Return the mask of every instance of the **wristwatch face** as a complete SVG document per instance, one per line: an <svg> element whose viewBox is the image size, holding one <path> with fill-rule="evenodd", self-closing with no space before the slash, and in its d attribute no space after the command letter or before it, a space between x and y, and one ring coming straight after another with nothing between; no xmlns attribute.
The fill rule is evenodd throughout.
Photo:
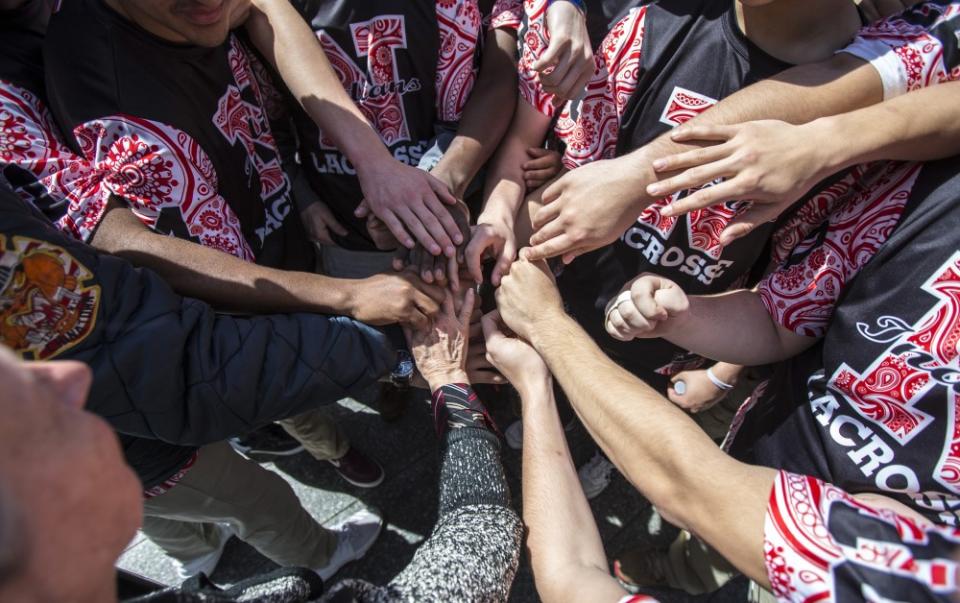
<svg viewBox="0 0 960 603"><path fill-rule="evenodd" d="M397 350L397 363L390 375L390 379L393 384L400 386L409 385L412 378L415 367L414 361L411 355L407 352L403 350Z"/></svg>

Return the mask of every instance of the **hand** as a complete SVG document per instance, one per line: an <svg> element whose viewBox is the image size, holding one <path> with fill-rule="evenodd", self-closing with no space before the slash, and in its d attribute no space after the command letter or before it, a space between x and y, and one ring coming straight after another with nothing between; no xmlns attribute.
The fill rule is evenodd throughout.
<svg viewBox="0 0 960 603"><path fill-rule="evenodd" d="M336 245L331 232L340 236L347 236L347 230L336 218L326 204L320 201L315 201L300 212L301 219L309 238L314 241L327 245Z"/></svg>
<svg viewBox="0 0 960 603"><path fill-rule="evenodd" d="M381 220L371 213L367 216L365 225L368 233L376 248L381 251L388 251L398 249L399 243L391 232Z"/></svg>
<svg viewBox="0 0 960 603"><path fill-rule="evenodd" d="M457 253L452 257L431 255L422 245L418 244L412 249L400 248L393 261L393 268L398 271L410 266L418 273L425 282L445 286L449 283L454 291L458 291L460 284L459 277L460 265L465 263L465 250L471 234L469 209L464 202L459 201L455 207L451 209L451 214L454 218L463 241L457 248Z"/></svg>
<svg viewBox="0 0 960 603"><path fill-rule="evenodd" d="M455 245L463 244L463 239L452 216L444 204L453 205L457 202L445 184L428 173L395 160L385 161L366 166L362 171L358 168L358 174L365 201L356 209L356 217L366 217L371 211L384 223L403 246L413 248L415 244L414 237L433 255L444 254L452 258L456 252Z"/></svg>
<svg viewBox="0 0 960 603"><path fill-rule="evenodd" d="M855 0L863 12L866 19L870 22L874 22L879 20L901 12L907 8L916 4L924 0Z"/></svg>
<svg viewBox="0 0 960 603"><path fill-rule="evenodd" d="M528 192L535 190L551 180L559 174L563 168L562 157L558 152L539 147L531 147L526 151L531 160L523 164L524 178L525 185Z"/></svg>
<svg viewBox="0 0 960 603"><path fill-rule="evenodd" d="M467 363L467 373L471 383L502 384L508 382L497 368L491 362L487 356L486 342L481 322L482 316L480 312L479 303L474 303L474 313L471 317L468 358Z"/></svg>
<svg viewBox="0 0 960 603"><path fill-rule="evenodd" d="M549 37L549 45L532 67L539 75L540 84L546 93L555 94L554 105L559 106L569 99L578 97L597 69L587 28L585 15L571 2L554 2L548 7L546 18Z"/></svg>
<svg viewBox="0 0 960 603"><path fill-rule="evenodd" d="M465 252L465 263L473 279L477 282L482 282L483 278L482 262L485 257L493 257L496 262L491 275L491 284L496 287L500 285L502 276L508 273L517 253L516 241L513 226L502 221L493 219L487 220L481 216L473 230L470 242L467 246Z"/></svg>
<svg viewBox="0 0 960 603"><path fill-rule="evenodd" d="M444 289L424 283L414 274L408 272L399 274L380 274L355 282L348 313L352 318L373 325L381 325L398 323L416 328L426 328L435 315L440 311L440 305L445 299Z"/></svg>
<svg viewBox="0 0 960 603"><path fill-rule="evenodd" d="M709 409L723 399L728 392L717 387L709 378L706 370L691 370L678 373L671 378L671 384L668 388L668 398L679 407L693 414ZM685 386L683 395L677 392L674 385L681 380Z"/></svg>
<svg viewBox="0 0 960 603"><path fill-rule="evenodd" d="M620 293L608 303L605 312L605 330L613 337L621 341L628 341L635 338L650 338L663 337L671 328L675 327L678 320L689 308L688 298L681 288L671 280L652 274L643 274L625 284Z"/></svg>
<svg viewBox="0 0 960 603"><path fill-rule="evenodd" d="M782 121L766 120L727 126L701 125L681 126L670 135L675 142L706 141L719 141L719 144L658 159L652 163L657 172L682 172L669 178L649 185L645 191L652 197L661 198L682 190L699 188L720 178L727 178L723 182L697 191L668 205L660 212L665 216L673 216L733 200L751 200L752 206L734 219L721 234L721 244L726 245L766 222L773 220L833 171L828 160L832 134L823 130L819 121L797 127Z"/></svg>
<svg viewBox="0 0 960 603"><path fill-rule="evenodd" d="M628 158L633 161L644 156L631 154L625 158L595 161L568 172L546 188L542 196L544 206L533 216L532 225L535 231L530 240L531 247L529 259L537 260L561 256L564 263L570 263L575 257L607 245L619 238L628 227L635 222L642 209L641 203L645 198L641 191L654 179L652 169L644 161L645 169L621 163Z"/></svg>
<svg viewBox="0 0 960 603"><path fill-rule="evenodd" d="M496 291L497 306L503 321L510 329L526 341L530 341L534 333L540 328L551 328L549 324L564 316L563 304L551 273L545 262L541 261L536 263L525 260L521 251L521 259L513 263L509 274L503 277L500 286Z"/></svg>
<svg viewBox="0 0 960 603"><path fill-rule="evenodd" d="M475 295L472 289L467 289L462 299L461 308L457 310L453 292L446 291L441 306L432 323L413 329L406 328L405 333L418 369L433 390L450 383L467 383L468 379L466 370L469 338L470 317L473 312Z"/></svg>
<svg viewBox="0 0 960 603"><path fill-rule="evenodd" d="M505 334L505 327L497 310L482 317L483 334L486 342L486 358L518 389L522 394L539 385L550 382L550 373L546 364L534 348L522 340Z"/></svg>

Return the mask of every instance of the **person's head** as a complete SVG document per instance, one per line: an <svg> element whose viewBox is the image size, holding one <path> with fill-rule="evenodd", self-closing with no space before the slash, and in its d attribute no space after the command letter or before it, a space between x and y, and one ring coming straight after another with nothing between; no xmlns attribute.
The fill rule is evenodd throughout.
<svg viewBox="0 0 960 603"><path fill-rule="evenodd" d="M115 597L114 563L141 523L142 485L124 461L115 433L103 420L83 410L92 379L90 370L78 361L22 362L0 345L0 444L0 551L15 553L0 555L0 601L100 601Z"/></svg>
<svg viewBox="0 0 960 603"><path fill-rule="evenodd" d="M124 16L153 34L168 41L206 47L217 47L226 40L231 29L242 23L249 11L249 0L106 0L108 4Z"/></svg>

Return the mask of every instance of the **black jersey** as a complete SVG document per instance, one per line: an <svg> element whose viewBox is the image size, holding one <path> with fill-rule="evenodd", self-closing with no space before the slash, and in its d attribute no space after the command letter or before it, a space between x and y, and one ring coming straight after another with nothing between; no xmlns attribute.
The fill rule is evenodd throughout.
<svg viewBox="0 0 960 603"><path fill-rule="evenodd" d="M790 66L762 52L743 35L736 22L734 3L729 0L667 0L631 8L613 26L596 52L598 69L581 98L566 105L559 114L555 132L565 147L564 163L569 168L633 151L754 81L774 74ZM762 227L724 248L719 243L719 234L739 210L736 203L709 208L680 218L663 218L658 210L674 199L664 199L650 206L616 243L578 258L559 275L558 285L570 312L616 361L649 379L655 374L665 376L699 365L703 360L663 340L616 341L604 332L604 307L629 280L644 272L654 272L676 281L688 294L716 293L744 283L762 256L773 226ZM521 60L521 93L537 110L552 115L551 96L543 94L534 78L525 76L525 65L531 65L537 53L527 53Z"/></svg>
<svg viewBox="0 0 960 603"><path fill-rule="evenodd" d="M853 492L878 492L896 498L936 522L960 526L960 384L960 237L955 226L960 218L960 157L922 166L897 168L906 179L901 187L908 195L905 208L903 196L856 215L848 211L848 220L837 220L827 236L810 236L823 242L800 250L780 272L797 280L797 290L811 279L836 280L836 247L843 243L865 265L858 275L840 282L842 293L834 300L822 342L781 366L735 424L730 452L745 461L815 476ZM805 299L792 299L771 286L763 291L770 314L787 327L813 305L812 293ZM898 211L904 212L892 234L889 221ZM832 290L815 281L806 290Z"/></svg>
<svg viewBox="0 0 960 603"><path fill-rule="evenodd" d="M314 30L335 72L349 95L365 115L395 158L410 165L416 165L433 137L436 125L454 123L459 120L475 82L485 22L491 27L516 28L519 24L520 0L498 0L486 14L477 0L368 0L362 3L343 0L295 0L295 4ZM352 215L363 196L355 168L304 112L297 111L304 170L311 184L348 230L347 237L335 237L338 243L350 249L375 250L362 220Z"/></svg>
<svg viewBox="0 0 960 603"><path fill-rule="evenodd" d="M312 269L314 255L292 203L290 181L284 172L268 116L269 80L262 64L239 36L231 34L223 45L211 48L171 43L158 38L116 13L100 0L72 0L52 17L45 45L48 96L55 117L72 146L91 164L95 176L87 185L100 193L78 210L77 229L84 239L95 230L109 196L121 197L144 223L154 230L216 248L246 260L287 269Z"/></svg>

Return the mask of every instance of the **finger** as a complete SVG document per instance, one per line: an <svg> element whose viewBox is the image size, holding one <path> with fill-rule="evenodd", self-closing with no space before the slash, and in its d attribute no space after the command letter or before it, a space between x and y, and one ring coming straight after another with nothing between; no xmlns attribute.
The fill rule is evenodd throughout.
<svg viewBox="0 0 960 603"><path fill-rule="evenodd" d="M567 176L562 176L555 181L542 192L541 199L544 205L538 213L560 198L565 187L564 181Z"/></svg>
<svg viewBox="0 0 960 603"><path fill-rule="evenodd" d="M424 283L415 277L413 281L418 291L425 295L437 304L442 303L445 298L447 290L445 288L431 284Z"/></svg>
<svg viewBox="0 0 960 603"><path fill-rule="evenodd" d="M549 154L527 161L521 166L525 173L535 170L549 168L553 167L555 163L555 159L552 152L544 150Z"/></svg>
<svg viewBox="0 0 960 603"><path fill-rule="evenodd" d="M592 52L591 51L588 63L589 68L583 69L574 87L574 93L578 95L581 90L585 90L590 81L596 72L595 64L593 58Z"/></svg>
<svg viewBox="0 0 960 603"><path fill-rule="evenodd" d="M552 153L552 151L543 147L530 147L527 149L527 153L531 158L536 159L550 156Z"/></svg>
<svg viewBox="0 0 960 603"><path fill-rule="evenodd" d="M584 247L581 247L569 252L563 253L561 260L564 265L569 265L579 256L589 252L592 249Z"/></svg>
<svg viewBox="0 0 960 603"><path fill-rule="evenodd" d="M675 404L682 407L686 403L685 396L677 393L673 385L670 385L667 391L668 399Z"/></svg>
<svg viewBox="0 0 960 603"><path fill-rule="evenodd" d="M637 309L630 300L626 302L619 304L617 308L621 317L630 329L643 331L647 330L651 330L651 324Z"/></svg>
<svg viewBox="0 0 960 603"><path fill-rule="evenodd" d="M455 246L463 243L463 235L460 226L452 213L456 210L440 203L436 199L426 198L426 207L431 211L434 216L442 225L446 233L453 242Z"/></svg>
<svg viewBox="0 0 960 603"><path fill-rule="evenodd" d="M536 261L543 260L569 253L574 246L570 237L565 234L561 234L544 242L532 246L526 249L523 253L523 258L529 261Z"/></svg>
<svg viewBox="0 0 960 603"><path fill-rule="evenodd" d="M442 310L444 315L453 318L457 317L455 306L454 297L451 292L445 291L444 299L442 305Z"/></svg>
<svg viewBox="0 0 960 603"><path fill-rule="evenodd" d="M726 158L705 165L693 167L675 176L652 183L647 188L647 194L656 198L661 198L679 191L698 188L713 182L722 177L730 176L737 173L733 160Z"/></svg>
<svg viewBox="0 0 960 603"><path fill-rule="evenodd" d="M629 333L629 328L622 319L617 308L614 308L608 315L606 319L606 331L613 337L621 341L628 341L632 338Z"/></svg>
<svg viewBox="0 0 960 603"><path fill-rule="evenodd" d="M472 278L478 283L483 282L482 259L485 251L492 246L492 241L486 236L474 237L467 246L465 253L467 267Z"/></svg>
<svg viewBox="0 0 960 603"><path fill-rule="evenodd" d="M488 350L497 347L504 335L500 328L501 320L499 310L495 310L481 317L482 330Z"/></svg>
<svg viewBox="0 0 960 603"><path fill-rule="evenodd" d="M456 197L451 192L446 184L434 176L427 173L429 185L435 194L437 199L443 203L449 205L455 205L457 201Z"/></svg>
<svg viewBox="0 0 960 603"><path fill-rule="evenodd" d="M659 289L654 294L654 298L658 306L664 310L665 314L664 318L675 316L687 310L689 306L688 298L680 287L674 286Z"/></svg>
<svg viewBox="0 0 960 603"><path fill-rule="evenodd" d="M365 218L370 215L371 209L369 205L364 198L358 205L354 212L356 217L361 218Z"/></svg>
<svg viewBox="0 0 960 603"><path fill-rule="evenodd" d="M543 76L544 72L550 69L555 70L560 60L564 45L556 43L549 46L531 66L532 70L536 71Z"/></svg>
<svg viewBox="0 0 960 603"><path fill-rule="evenodd" d="M434 281L439 285L444 286L448 283L447 274L445 267L445 263L449 260L444 256L434 256L432 270Z"/></svg>
<svg viewBox="0 0 960 603"><path fill-rule="evenodd" d="M537 210L532 219L531 224L534 229L538 231L547 224L555 220L560 214L563 208L559 203L548 203ZM546 191L550 190L556 183L544 191L542 198L546 199Z"/></svg>
<svg viewBox="0 0 960 603"><path fill-rule="evenodd" d="M685 124L671 131L670 135L672 140L677 142L696 141L725 141L735 136L739 130L739 126L735 125L693 124Z"/></svg>
<svg viewBox="0 0 960 603"><path fill-rule="evenodd" d="M495 286L499 286L502 280L503 276L509 274L510 268L516 256L515 244L511 241L506 241L502 252L500 256L497 260L491 275L491 283Z"/></svg>
<svg viewBox="0 0 960 603"><path fill-rule="evenodd" d="M447 231L447 227L428 205L426 199L421 199L420 202L411 204L410 209L418 221L426 230L439 247L433 246L426 246L432 255L443 253L449 256L455 254L455 246ZM449 221L454 229L455 224L448 212L440 206L436 205Z"/></svg>
<svg viewBox="0 0 960 603"><path fill-rule="evenodd" d="M447 258L447 264L446 268L447 276L451 289L455 292L460 292L460 266L456 258Z"/></svg>
<svg viewBox="0 0 960 603"><path fill-rule="evenodd" d="M405 247L409 249L413 248L415 244L414 240L404 227L400 219L391 211L387 211L380 218L382 222L386 225L396 239Z"/></svg>
<svg viewBox="0 0 960 603"><path fill-rule="evenodd" d="M409 264L409 257L411 250L404 247L400 247L395 251L392 263L393 270L401 271Z"/></svg>
<svg viewBox="0 0 960 603"><path fill-rule="evenodd" d="M721 234L720 239L721 245L725 246L742 237L750 233L756 228L777 218L783 208L781 205L761 205L755 204L737 216L730 222Z"/></svg>
<svg viewBox="0 0 960 603"><path fill-rule="evenodd" d="M695 210L702 209L724 202L739 199L742 194L739 190L740 183L736 177L716 185L701 189L686 197L676 200L660 209L661 215L665 217L673 217L685 214Z"/></svg>
<svg viewBox="0 0 960 603"><path fill-rule="evenodd" d="M654 276L646 276L635 281L631 287L631 296L630 297L632 304L641 315L649 321L657 321L665 319L668 317L666 310L658 304L655 296L657 291L663 286L659 278Z"/></svg>
<svg viewBox="0 0 960 603"><path fill-rule="evenodd" d="M552 176L556 168L552 163L545 167L540 169L525 169L524 174L524 179L528 182L538 182L537 186L540 185Z"/></svg>
<svg viewBox="0 0 960 603"><path fill-rule="evenodd" d="M458 319L462 325L469 325L470 321L470 317L473 312L476 297L473 289L467 289Z"/></svg>
<svg viewBox="0 0 960 603"><path fill-rule="evenodd" d="M442 250L441 246L428 231L418 217L410 207L402 207L398 209L399 217L402 219L405 226L410 229L414 237L433 255L439 255ZM450 244L447 239L446 244Z"/></svg>
<svg viewBox="0 0 960 603"><path fill-rule="evenodd" d="M321 217L327 228L334 231L337 234L341 236L347 236L347 229L338 221L332 211L325 205L321 205L318 209Z"/></svg>
<svg viewBox="0 0 960 603"><path fill-rule="evenodd" d="M652 164L656 172L671 172L698 166L729 156L731 150L727 144L718 144L671 155L657 159Z"/></svg>

